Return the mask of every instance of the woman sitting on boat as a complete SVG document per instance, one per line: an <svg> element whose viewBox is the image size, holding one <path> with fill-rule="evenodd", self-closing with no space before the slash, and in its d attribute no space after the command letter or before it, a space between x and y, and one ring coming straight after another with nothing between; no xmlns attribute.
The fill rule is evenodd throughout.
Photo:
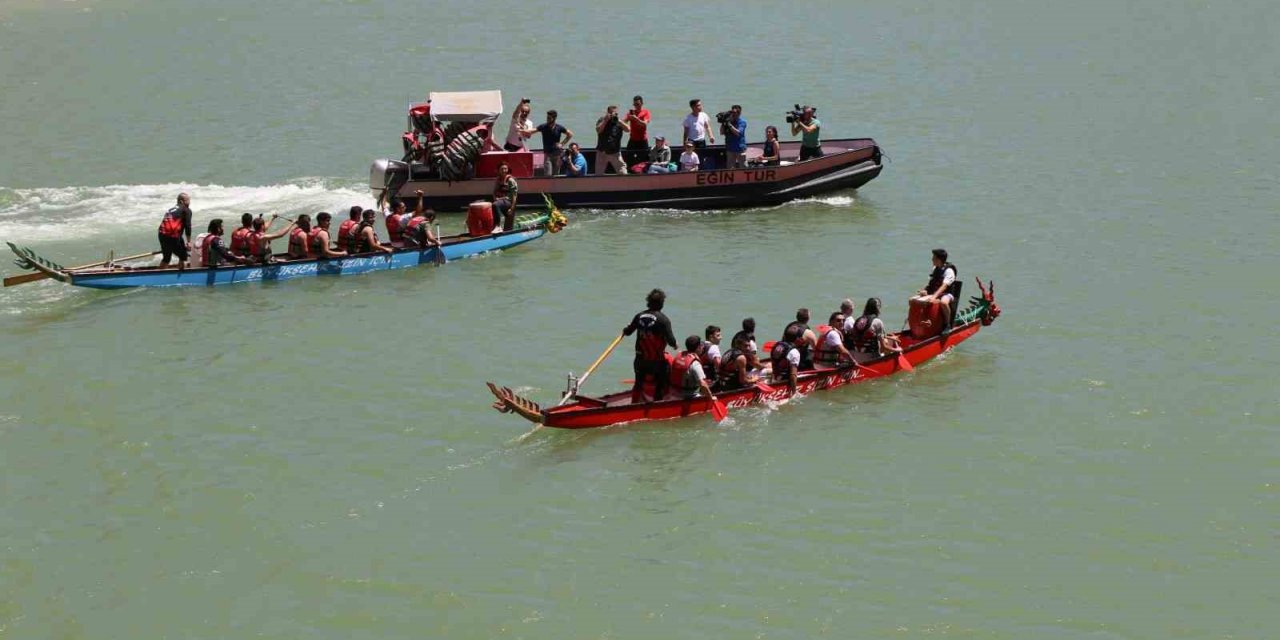
<svg viewBox="0 0 1280 640"><path fill-rule="evenodd" d="M873 297L866 301L863 314L854 321L850 330L846 337L847 341L853 344L856 352L871 354L878 357L886 352L901 352L901 348L897 338L886 334L883 322L879 317L881 309L881 300Z"/></svg>
<svg viewBox="0 0 1280 640"><path fill-rule="evenodd" d="M518 196L518 184L515 178L511 175L510 166L505 161L498 164L497 176L494 183L493 200L495 223L500 216L502 220L502 230L507 231L513 229Z"/></svg>
<svg viewBox="0 0 1280 640"><path fill-rule="evenodd" d="M778 166L780 163L780 156L781 148L778 139L778 129L774 126L770 125L765 128L766 139L763 148L763 154L759 161L765 166Z"/></svg>

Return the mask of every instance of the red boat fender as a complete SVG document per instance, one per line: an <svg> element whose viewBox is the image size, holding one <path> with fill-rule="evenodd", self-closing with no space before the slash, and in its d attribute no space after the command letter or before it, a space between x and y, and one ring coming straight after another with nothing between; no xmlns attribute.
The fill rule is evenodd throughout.
<svg viewBox="0 0 1280 640"><path fill-rule="evenodd" d="M474 237L479 236L487 235L491 233L494 227L492 204L486 201L476 201L469 205L466 223L468 234Z"/></svg>

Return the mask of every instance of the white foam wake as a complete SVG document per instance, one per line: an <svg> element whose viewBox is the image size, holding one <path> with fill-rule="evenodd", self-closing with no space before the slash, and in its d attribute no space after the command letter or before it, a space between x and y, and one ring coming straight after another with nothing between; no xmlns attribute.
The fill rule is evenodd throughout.
<svg viewBox="0 0 1280 640"><path fill-rule="evenodd" d="M191 194L196 232L202 232L210 219L223 218L229 228L237 226L242 213L280 214L292 217L302 213L330 212L343 219L350 205L374 206L370 192L352 181L335 181L307 178L281 185L241 186L174 184L16 189L0 188L0 240L26 243L109 234L135 228L140 232L157 226L164 212L174 204L177 194L184 191Z"/></svg>

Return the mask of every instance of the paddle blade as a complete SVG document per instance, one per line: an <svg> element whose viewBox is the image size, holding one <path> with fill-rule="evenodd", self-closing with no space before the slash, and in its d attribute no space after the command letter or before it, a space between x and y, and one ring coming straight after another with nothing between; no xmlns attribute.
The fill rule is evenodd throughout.
<svg viewBox="0 0 1280 640"><path fill-rule="evenodd" d="M897 363L899 368L904 371L911 372L914 368L906 358L904 353L900 352L897 355Z"/></svg>
<svg viewBox="0 0 1280 640"><path fill-rule="evenodd" d="M448 260L443 251L443 249L439 247L435 249L433 260L436 265L442 265L447 264Z"/></svg>
<svg viewBox="0 0 1280 640"><path fill-rule="evenodd" d="M762 350L764 353L768 353L772 351L773 347L776 345L777 341L766 341L762 346Z"/></svg>
<svg viewBox="0 0 1280 640"><path fill-rule="evenodd" d="M718 399L713 401L711 409L715 422L722 422L728 415L728 409L724 402Z"/></svg>
<svg viewBox="0 0 1280 640"><path fill-rule="evenodd" d="M775 388L770 386L763 382L758 382L754 385L756 389L763 394L770 394L774 392Z"/></svg>

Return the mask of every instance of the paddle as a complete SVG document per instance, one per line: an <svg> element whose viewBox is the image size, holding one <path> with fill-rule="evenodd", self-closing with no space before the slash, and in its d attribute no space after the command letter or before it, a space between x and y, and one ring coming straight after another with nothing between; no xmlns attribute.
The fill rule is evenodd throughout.
<svg viewBox="0 0 1280 640"><path fill-rule="evenodd" d="M7 287L45 279L51 277L46 273L40 272L8 277L3 280L3 286ZM66 271L73 271L90 268L103 266L110 262L123 262L152 256L161 252L156 251L154 252L148 252L122 258L110 260L67 268Z"/></svg>
<svg viewBox="0 0 1280 640"><path fill-rule="evenodd" d="M448 260L446 255L444 253L441 232L441 228L439 224L436 225L436 238L437 244L433 260L436 265L442 265L447 264Z"/></svg>
<svg viewBox="0 0 1280 640"><path fill-rule="evenodd" d="M900 369L907 372L910 372L914 370L914 368L906 358L904 353L900 350L897 354L897 364Z"/></svg>
<svg viewBox="0 0 1280 640"><path fill-rule="evenodd" d="M715 422L722 422L728 415L728 409L726 404L718 398L715 398L711 407L712 414Z"/></svg>

